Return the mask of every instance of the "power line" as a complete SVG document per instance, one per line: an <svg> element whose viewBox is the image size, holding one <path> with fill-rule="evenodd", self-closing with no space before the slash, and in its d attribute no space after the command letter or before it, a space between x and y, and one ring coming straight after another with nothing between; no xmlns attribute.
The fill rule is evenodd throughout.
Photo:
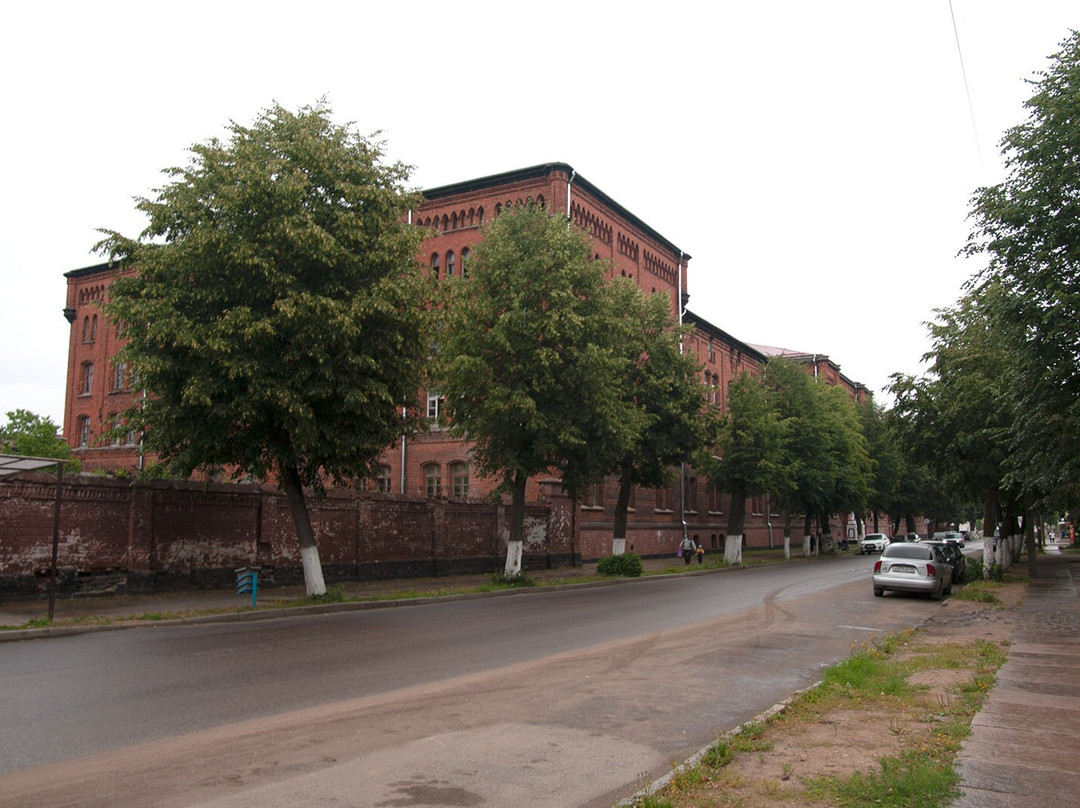
<svg viewBox="0 0 1080 808"><path fill-rule="evenodd" d="M952 0L949 0L949 7L957 48L971 120L980 163L982 159L981 145L978 133L968 81L954 13Z"/></svg>

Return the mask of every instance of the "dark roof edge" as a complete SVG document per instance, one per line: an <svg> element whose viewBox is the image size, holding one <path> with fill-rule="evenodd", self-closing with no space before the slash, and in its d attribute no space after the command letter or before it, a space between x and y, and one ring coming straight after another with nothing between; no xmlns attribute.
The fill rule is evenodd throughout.
<svg viewBox="0 0 1080 808"><path fill-rule="evenodd" d="M749 344L736 338L732 335L689 310L685 310L683 321L696 326L719 337L729 343L738 347L745 353L757 359L763 364L768 361L768 356Z"/></svg>
<svg viewBox="0 0 1080 808"><path fill-rule="evenodd" d="M78 278L101 273L116 269L118 264L106 262L99 264L69 271L64 273L64 277L71 278Z"/></svg>
<svg viewBox="0 0 1080 808"><path fill-rule="evenodd" d="M591 196L614 211L676 255L681 255L684 260L690 260L691 256L679 249L676 245L634 214L575 171L568 163L552 162L533 166L428 189L420 191L425 199L433 201L458 194L484 190L511 182L543 178L557 172L562 172L573 176L573 185L581 187Z"/></svg>

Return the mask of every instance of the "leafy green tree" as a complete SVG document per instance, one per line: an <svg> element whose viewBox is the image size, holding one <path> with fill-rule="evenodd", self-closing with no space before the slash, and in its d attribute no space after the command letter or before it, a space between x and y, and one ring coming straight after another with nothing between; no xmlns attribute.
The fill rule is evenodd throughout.
<svg viewBox="0 0 1080 808"><path fill-rule="evenodd" d="M1011 475L1025 490L1038 492L1051 500L1073 502L1080 487L1080 313L1080 32L1073 31L1049 61L1049 66L1031 81L1036 93L1024 103L1030 117L1023 123L1006 131L1001 146L1008 174L1003 183L978 189L973 198L971 215L974 225L967 247L968 254L986 258L988 263L978 280L982 288L998 287L994 302L996 327L1006 341L1010 360L997 378L996 393L1015 400Z"/></svg>
<svg viewBox="0 0 1080 808"><path fill-rule="evenodd" d="M788 516L785 522L785 540L790 541L790 514L800 512L804 515L804 544L809 542L812 519L826 525L831 515L850 511L861 512L869 501L873 468L854 404L842 389L821 384L807 374L804 368L781 358L769 360L764 371L765 384L770 388L779 416L786 424L782 463L788 469L776 493Z"/></svg>
<svg viewBox="0 0 1080 808"><path fill-rule="evenodd" d="M613 352L624 357L623 372L610 383L609 394L620 399L628 414L624 426L628 442L614 445L623 452L615 456L605 447L591 447L589 451L597 457L607 456L613 462L601 472L618 474L619 491L614 511L614 540L625 539L630 497L634 486L655 488L667 484L674 468L691 461L705 440L711 413L705 410L699 364L695 358L681 350L682 335L671 311L671 299L665 294L645 295L632 281L617 277L605 291L610 324L604 331Z"/></svg>
<svg viewBox="0 0 1080 808"><path fill-rule="evenodd" d="M473 458L481 473L498 476L512 501L506 572L513 575L520 571L526 486L529 476L560 470L572 496L609 467L609 459L629 452L642 420L620 396L611 394L611 383L628 372L626 357L614 354L604 330L609 320L603 264L592 259L589 238L564 218L530 206L505 211L488 225L484 237L472 250L469 276L444 284L446 296L440 316L438 386L445 396L450 431L473 443Z"/></svg>
<svg viewBox="0 0 1080 808"><path fill-rule="evenodd" d="M351 478L363 474L403 429L402 404L415 396L428 350L424 278L415 258L421 234L404 222L412 199L405 189L408 167L383 162L382 144L332 122L330 109L323 103L293 113L277 105L263 111L251 127L231 123L227 143L216 139L192 146L190 164L165 172L172 179L152 197L136 200L150 223L136 240L108 230L98 248L133 270L113 282L107 312L116 320L127 343L122 353L150 395L125 415L145 433L147 446L182 473L223 468L276 479L286 494L298 536L308 594L325 593L318 551L305 502L304 485L321 490L321 476Z"/></svg>
<svg viewBox="0 0 1080 808"><path fill-rule="evenodd" d="M58 434L60 428L48 418L37 415L25 409L17 409L6 413L7 423L0 426L0 451L31 457L68 460L64 465L65 471L79 471L79 461L71 459L71 448Z"/></svg>
<svg viewBox="0 0 1080 808"><path fill-rule="evenodd" d="M923 463L933 472L952 505L923 501L921 510L928 514L957 510L960 502L984 501L984 535L992 536L1008 470L1010 437L1015 413L1011 396L997 393L1008 374L1012 358L996 315L1003 290L994 283L970 291L952 307L936 311L937 319L928 326L933 346L924 358L930 364L926 373L920 378L894 374L890 388L896 399L894 410L900 435L912 453L914 463Z"/></svg>
<svg viewBox="0 0 1080 808"><path fill-rule="evenodd" d="M725 557L731 564L740 561L747 498L790 488L789 468L784 461L784 450L789 421L781 418L775 401L763 377L744 373L732 381L729 387L726 411L717 424L717 432L699 463L718 490L730 494L730 502L725 551Z"/></svg>

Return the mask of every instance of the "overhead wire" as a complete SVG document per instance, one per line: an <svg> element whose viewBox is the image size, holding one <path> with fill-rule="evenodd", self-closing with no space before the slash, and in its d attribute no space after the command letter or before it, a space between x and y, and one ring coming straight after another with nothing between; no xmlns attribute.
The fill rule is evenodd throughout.
<svg viewBox="0 0 1080 808"><path fill-rule="evenodd" d="M980 163L982 159L981 143L978 132L965 65L953 7L952 0L949 0L949 7L963 80L974 135Z"/></svg>

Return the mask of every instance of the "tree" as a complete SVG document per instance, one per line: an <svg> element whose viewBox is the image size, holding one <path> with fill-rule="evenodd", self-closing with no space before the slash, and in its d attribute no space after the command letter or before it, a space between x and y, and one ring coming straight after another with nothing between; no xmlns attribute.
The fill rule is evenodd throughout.
<svg viewBox="0 0 1080 808"><path fill-rule="evenodd" d="M506 572L511 575L520 572L527 478L543 472L563 471L563 481L573 496L607 464L607 459L629 450L640 419L619 396L610 394L612 381L627 371L624 357L614 355L603 332L607 323L604 266L592 259L588 237L561 217L532 206L506 210L489 224L483 238L471 251L469 276L444 283L446 296L440 316L438 386L444 395L450 431L473 442L473 458L482 473L499 476L512 501Z"/></svg>
<svg viewBox="0 0 1080 808"><path fill-rule="evenodd" d="M764 371L765 383L771 391L779 417L786 423L782 462L787 470L777 494L788 515L785 526L785 541L790 541L790 513L797 512L804 514L804 548L809 546L812 519L826 526L833 513L861 512L870 500L873 469L854 404L842 389L824 385L811 378L802 367L780 357L768 361Z"/></svg>
<svg viewBox="0 0 1080 808"><path fill-rule="evenodd" d="M275 478L286 493L298 536L308 594L326 592L303 489L306 484L321 492L322 479L361 476L404 429L402 405L416 395L427 350L424 278L415 259L420 232L405 223L411 198L404 188L409 168L382 162L382 144L332 122L330 109L323 103L293 113L276 105L262 112L250 128L232 122L227 143L215 139L191 147L191 163L165 172L172 179L152 197L136 200L150 222L136 240L108 230L98 248L133 270L112 283L107 308L127 342L121 353L150 395L125 415L145 432L146 445L181 473L221 468Z"/></svg>
<svg viewBox="0 0 1080 808"><path fill-rule="evenodd" d="M1080 339L1080 32L1073 31L1050 60L1049 66L1031 81L1036 93L1025 102L1029 120L1006 131L1001 145L1008 177L1001 184L977 189L972 201L973 230L967 243L967 254L987 258L987 266L977 279L980 289L997 287L995 321L1011 360L997 380L997 394L1015 401L1011 447L1014 463L1010 473L1025 487L1060 501L1074 501L1080 486Z"/></svg>
<svg viewBox="0 0 1080 808"><path fill-rule="evenodd" d="M626 410L624 425L628 443L599 447L612 463L606 468L598 469L597 482L607 473L618 474L619 490L613 517L614 553L620 552L620 539L624 545L631 493L634 486L658 487L667 483L674 468L691 461L705 439L711 415L705 410L698 361L680 348L683 334L672 314L670 298L665 294L645 295L632 281L616 277L605 291L611 325L603 330L615 354L623 356L623 373L610 381L609 394L620 398Z"/></svg>
<svg viewBox="0 0 1080 808"><path fill-rule="evenodd" d="M700 462L710 480L718 489L730 495L729 517L725 542L725 559L730 563L738 563L741 558L746 498L788 488L788 467L784 462L783 453L788 422L781 418L769 388L762 377L744 373L732 381L729 387L726 412L718 422L715 436Z"/></svg>
<svg viewBox="0 0 1080 808"><path fill-rule="evenodd" d="M0 451L26 456L45 458L68 460L64 465L65 471L79 471L79 461L71 459L71 450L68 444L58 436L59 428L47 417L42 417L24 409L17 409L6 413L7 423L0 427Z"/></svg>

